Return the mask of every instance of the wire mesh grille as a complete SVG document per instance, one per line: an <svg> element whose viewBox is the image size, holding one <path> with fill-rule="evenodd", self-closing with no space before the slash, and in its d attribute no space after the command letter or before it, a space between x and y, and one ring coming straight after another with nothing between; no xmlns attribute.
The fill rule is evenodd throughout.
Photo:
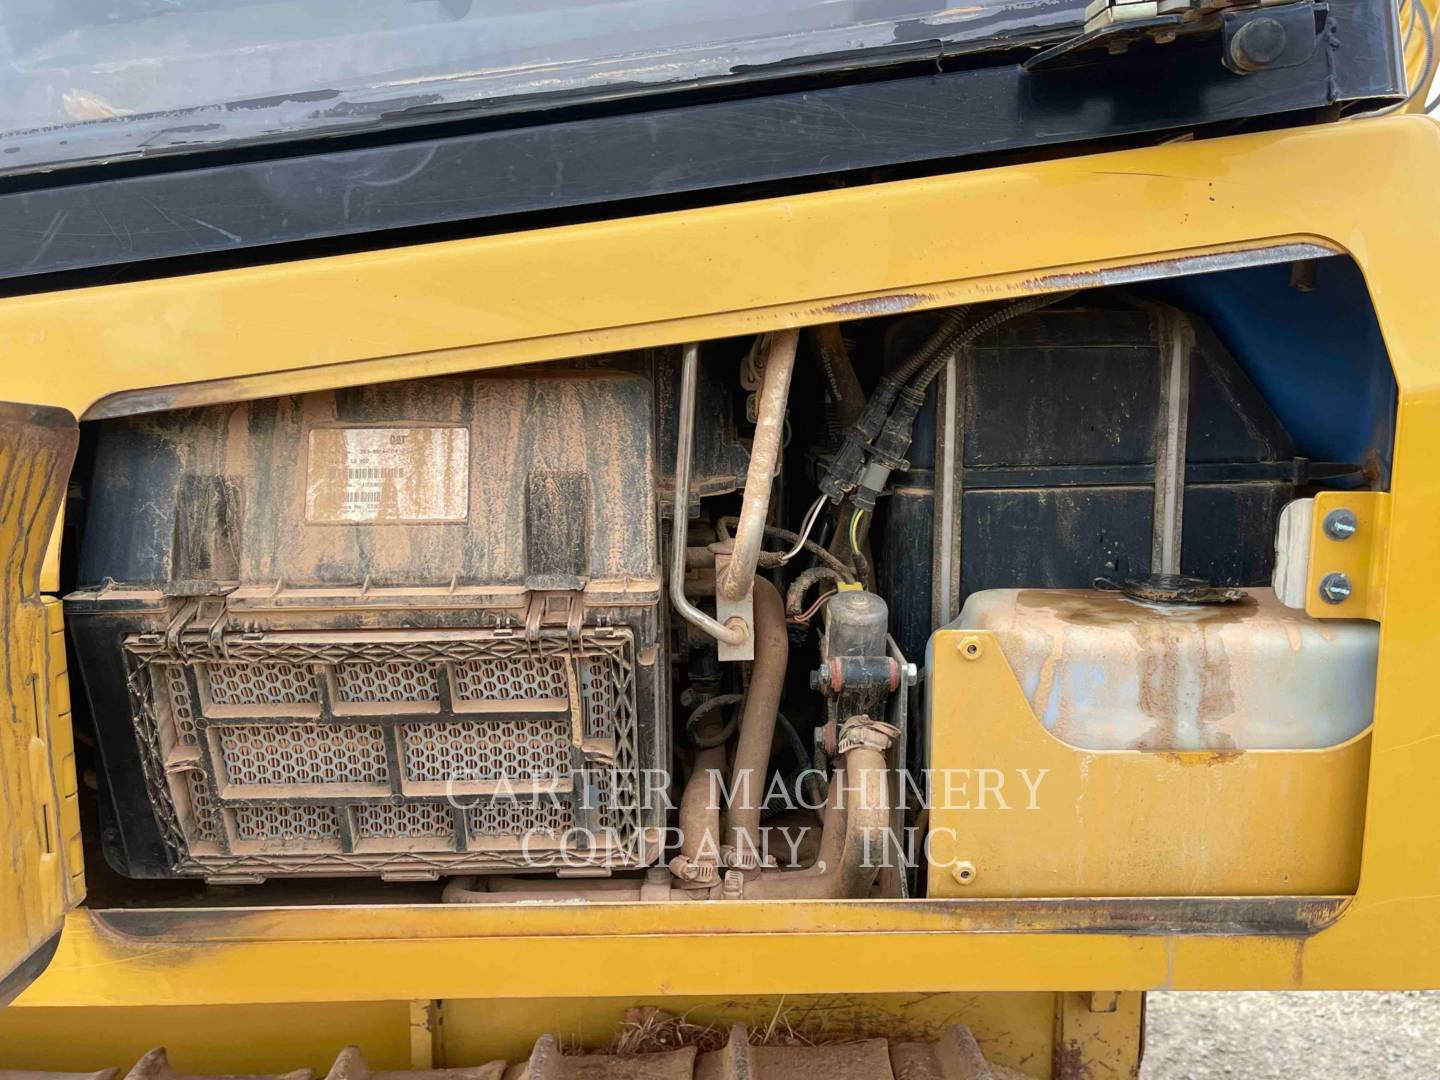
<svg viewBox="0 0 1440 1080"><path fill-rule="evenodd" d="M212 663L205 666L210 699L214 704L224 706L290 705L318 702L318 694L313 671L289 664L260 664Z"/></svg>
<svg viewBox="0 0 1440 1080"><path fill-rule="evenodd" d="M517 833L538 833L559 834L573 827L575 822L574 809L568 802L547 798L524 800L508 798L495 798L481 801L467 811L469 827L472 834L481 837L493 837L511 835Z"/></svg>
<svg viewBox="0 0 1440 1080"><path fill-rule="evenodd" d="M207 786L205 774L197 770L189 770L184 773L184 780L190 803L190 835L193 840L205 843L217 843L221 838L222 830L215 805Z"/></svg>
<svg viewBox="0 0 1440 1080"><path fill-rule="evenodd" d="M568 714L555 714L532 718L453 720L407 724L402 730L405 775L408 780L436 782L459 781L521 781L556 778L570 772L571 761Z"/></svg>
<svg viewBox="0 0 1440 1080"><path fill-rule="evenodd" d="M584 736L590 739L609 738L613 736L615 718L617 713L615 696L619 688L615 679L608 676L604 659L590 658L580 664L581 691L584 704Z"/></svg>
<svg viewBox="0 0 1440 1080"><path fill-rule="evenodd" d="M161 680L170 709L171 718L175 726L177 741L186 746L196 745L197 739L194 713L189 688L185 678L183 665L167 664L159 667Z"/></svg>
<svg viewBox="0 0 1440 1080"><path fill-rule="evenodd" d="M363 839L420 838L454 838L454 824L449 805L441 803L412 803L397 805L363 805L355 807L356 834Z"/></svg>
<svg viewBox="0 0 1440 1080"><path fill-rule="evenodd" d="M526 640L504 632L474 631L435 639L314 632L188 639L179 650L156 635L124 639L143 769L163 834L174 850L177 871L240 879L293 874L355 873L416 875L577 865L577 859L611 867L641 864L633 637L627 629L585 630L580 636ZM433 784L526 781L555 782L556 794L465 794L443 799ZM608 830L609 841L572 847L567 835L578 824ZM590 761L577 736L613 739L601 759ZM443 705L449 700L489 702L483 710L453 712ZM598 805L580 808L587 775L599 792ZM359 714L334 709L366 702L386 707ZM186 667L194 668L201 695L196 699Z"/></svg>
<svg viewBox="0 0 1440 1080"><path fill-rule="evenodd" d="M377 725L324 725L312 723L232 725L216 728L225 778L233 785L388 784L384 729Z"/></svg>
<svg viewBox="0 0 1440 1080"><path fill-rule="evenodd" d="M409 703L432 702L438 699L438 680L434 668L418 663L389 663L379 664L348 663L337 665L334 670L338 699L347 703Z"/></svg>
<svg viewBox="0 0 1440 1080"><path fill-rule="evenodd" d="M565 698L569 696L565 657L535 656L475 660L455 665L455 693L458 700L471 701L513 701L529 699Z"/></svg>
<svg viewBox="0 0 1440 1080"><path fill-rule="evenodd" d="M237 839L286 843L298 840L326 840L338 838L339 830L335 809L328 806L291 805L276 803L256 803L237 806L234 812Z"/></svg>

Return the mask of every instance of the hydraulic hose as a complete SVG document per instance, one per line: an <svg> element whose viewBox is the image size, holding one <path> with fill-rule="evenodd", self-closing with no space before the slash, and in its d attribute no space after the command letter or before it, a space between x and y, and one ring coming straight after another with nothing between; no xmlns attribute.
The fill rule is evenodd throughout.
<svg viewBox="0 0 1440 1080"><path fill-rule="evenodd" d="M777 589L767 578L755 577L754 584L755 659L743 709L731 778L730 805L726 815L727 841L741 866L758 866L761 816L765 795L765 784L788 657L788 638L783 603Z"/></svg>

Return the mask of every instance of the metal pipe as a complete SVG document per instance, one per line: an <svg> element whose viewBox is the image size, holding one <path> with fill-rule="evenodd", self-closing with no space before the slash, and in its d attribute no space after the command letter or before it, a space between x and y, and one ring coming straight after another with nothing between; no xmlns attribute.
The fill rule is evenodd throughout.
<svg viewBox="0 0 1440 1080"><path fill-rule="evenodd" d="M757 418L740 515L730 560L717 579L717 595L731 602L743 601L751 592L764 536L771 486L780 455L787 402L799 334L794 329L779 331L772 335L757 407Z"/></svg>
<svg viewBox="0 0 1440 1080"><path fill-rule="evenodd" d="M743 709L731 777L730 806L727 815L727 841L741 861L740 865L758 864L761 814L765 798L765 784L788 659L788 635L783 604L778 591L768 579L757 576L753 582L754 595L755 659Z"/></svg>
<svg viewBox="0 0 1440 1080"><path fill-rule="evenodd" d="M880 868L869 860L886 852L886 832L890 817L888 769L883 751L858 745L845 753L843 771L834 774L821 842L821 859L812 867L802 871L768 872L744 885L744 899L833 899L868 897ZM841 791L837 803L835 789Z"/></svg>
<svg viewBox="0 0 1440 1080"><path fill-rule="evenodd" d="M687 527L699 346L696 342L684 345L678 416L673 527L669 591L672 605L683 618L718 641L730 646L740 646L751 632L742 619L732 618L723 624L691 603L684 591L687 548ZM747 488L746 505L750 501ZM767 475L766 485L768 493L769 479Z"/></svg>
<svg viewBox="0 0 1440 1080"><path fill-rule="evenodd" d="M679 813L679 825L682 836L681 855L671 863L671 870L687 889L710 888L718 881L720 865L720 796L726 759L724 744L699 750L696 755L693 772L683 791Z"/></svg>

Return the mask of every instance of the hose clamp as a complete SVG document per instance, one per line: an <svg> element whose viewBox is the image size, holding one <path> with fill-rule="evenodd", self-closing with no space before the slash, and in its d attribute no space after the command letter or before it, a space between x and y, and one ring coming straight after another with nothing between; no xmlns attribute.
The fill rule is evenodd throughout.
<svg viewBox="0 0 1440 1080"><path fill-rule="evenodd" d="M695 859L680 855L673 858L669 864L670 873L677 879L689 885L709 887L714 885L719 879L719 867L711 861Z"/></svg>
<svg viewBox="0 0 1440 1080"><path fill-rule="evenodd" d="M846 718L841 726L838 747L839 752L843 754L853 749L865 748L881 752L888 750L900 733L899 729L893 725L861 715Z"/></svg>

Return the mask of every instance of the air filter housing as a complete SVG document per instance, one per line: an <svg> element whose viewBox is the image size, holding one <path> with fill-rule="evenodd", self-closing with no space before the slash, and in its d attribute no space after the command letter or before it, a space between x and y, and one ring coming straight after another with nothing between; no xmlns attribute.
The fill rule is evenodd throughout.
<svg viewBox="0 0 1440 1080"><path fill-rule="evenodd" d="M97 438L93 490L80 554L81 589L66 598L66 612L96 727L109 861L131 877L196 876L231 881L290 875L356 874L403 878L517 869L603 870L646 865L656 858L664 808L647 800L643 778L666 760L658 625L659 578L652 381L641 375L601 367L513 376L441 379L197 409L105 423Z"/></svg>

